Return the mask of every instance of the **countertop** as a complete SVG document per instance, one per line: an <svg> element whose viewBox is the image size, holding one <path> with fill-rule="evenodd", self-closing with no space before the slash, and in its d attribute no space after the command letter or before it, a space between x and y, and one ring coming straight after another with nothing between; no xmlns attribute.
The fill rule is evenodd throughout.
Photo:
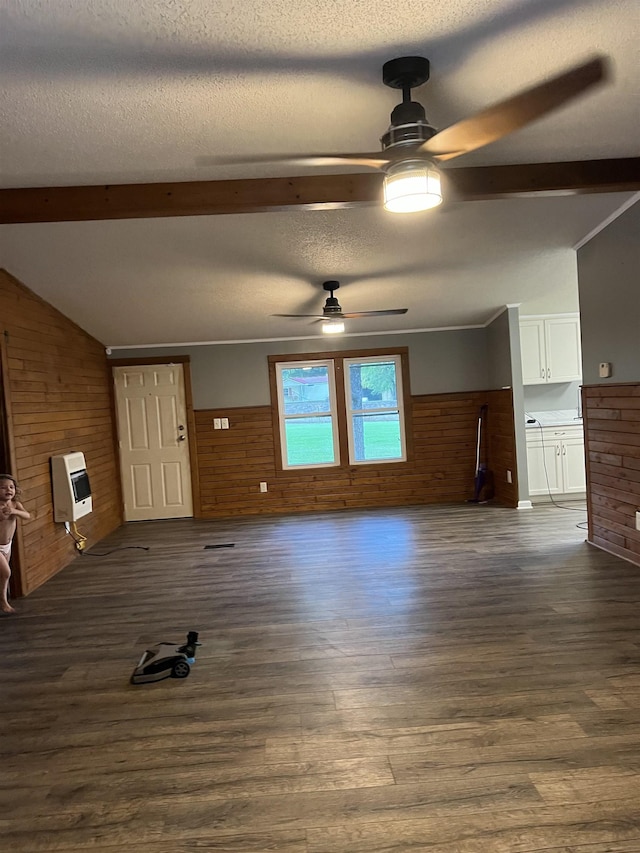
<svg viewBox="0 0 640 853"><path fill-rule="evenodd" d="M583 422L581 417L578 417L578 409L570 409L568 410L554 410L538 412L525 412L525 425L527 429L543 427L566 426L582 426ZM535 419L535 423L526 423L530 419Z"/></svg>

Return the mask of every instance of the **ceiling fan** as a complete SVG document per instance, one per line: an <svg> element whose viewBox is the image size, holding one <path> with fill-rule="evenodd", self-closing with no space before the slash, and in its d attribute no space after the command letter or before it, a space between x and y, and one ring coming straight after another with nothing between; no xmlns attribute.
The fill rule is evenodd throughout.
<svg viewBox="0 0 640 853"><path fill-rule="evenodd" d="M344 312L334 294L341 286L337 280L328 280L323 283L323 289L329 293L321 314L277 314L271 315L278 317L301 318L311 318L318 322L323 323L323 333L339 333L344 331L344 319L357 319L371 317L398 315L407 313L408 308L389 309L354 312Z"/></svg>
<svg viewBox="0 0 640 853"><path fill-rule="evenodd" d="M28 223L233 214L291 210L333 210L375 204L380 196L380 182L401 184L402 170L426 172L426 184L436 188L440 177L434 163L456 157L495 141L543 116L607 78L608 61L599 56L438 132L427 123L422 106L411 100L411 90L429 78L429 61L421 57L401 57L383 65L383 81L393 88L403 89L403 101L392 112L391 125L382 138L382 151L370 154L205 158L200 163L283 162L306 165L361 165L369 168L361 173L327 174L281 177L59 187L0 188L0 223ZM544 194L632 192L640 191L640 157L548 163L450 167L446 170L446 190L457 200L482 200Z"/></svg>
<svg viewBox="0 0 640 853"><path fill-rule="evenodd" d="M411 90L429 80L430 66L428 59L420 56L406 56L387 61L383 67L383 83L392 88L402 90L403 100L392 110L390 127L381 138L382 151L375 153L287 155L245 157L206 158L205 162L226 163L285 162L304 166L357 165L384 171L384 208L394 212L411 212L437 206L442 200L440 177L434 161L446 161L470 152L502 138L568 102L607 77L608 63L604 57L597 56L560 74L440 131L429 125L423 105L411 99Z"/></svg>

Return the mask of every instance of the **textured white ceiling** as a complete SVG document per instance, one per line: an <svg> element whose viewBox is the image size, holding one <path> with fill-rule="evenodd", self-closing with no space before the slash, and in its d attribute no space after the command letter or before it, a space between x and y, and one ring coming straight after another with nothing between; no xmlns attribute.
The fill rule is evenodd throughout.
<svg viewBox="0 0 640 853"><path fill-rule="evenodd" d="M6 187L184 180L288 174L282 166L199 166L199 158L215 155L376 150L399 94L381 84L381 66L388 58L416 52L431 59L432 79L414 93L434 125L443 127L600 51L612 57L614 81L523 131L456 162L461 165L550 161L638 155L640 133L638 73L640 30L637 0L448 0L368 0L273 0L262 2L138 0L5 0L0 11L0 71L4 82L0 103L1 183ZM377 209L328 212L298 212L138 221L4 226L0 230L0 264L105 343L114 345L212 340L239 340L317 334L317 326L268 315L321 308L321 280L337 277L344 283L339 295L345 310L409 307L405 317L357 323L358 332L481 324L506 303L537 301L559 290L575 291L575 266L570 247L626 200L620 196L584 197L461 203L430 214L396 218Z"/></svg>

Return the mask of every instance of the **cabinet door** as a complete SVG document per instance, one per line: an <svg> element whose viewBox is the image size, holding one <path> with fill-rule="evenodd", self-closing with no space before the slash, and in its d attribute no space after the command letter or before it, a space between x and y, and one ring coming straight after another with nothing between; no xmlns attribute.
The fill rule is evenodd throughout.
<svg viewBox="0 0 640 853"><path fill-rule="evenodd" d="M545 383L547 381L546 374L545 340L545 333L544 320L528 320L520 322L520 336L523 384L528 385Z"/></svg>
<svg viewBox="0 0 640 853"><path fill-rule="evenodd" d="M562 492L562 475L561 444L557 441L533 442L529 440L527 444L527 460L529 487L529 492L531 496L537 495L558 494Z"/></svg>
<svg viewBox="0 0 640 853"><path fill-rule="evenodd" d="M564 487L563 488L564 493L581 492L586 492L586 477L584 451L584 442L583 438L570 438L562 441L561 448L562 467Z"/></svg>
<svg viewBox="0 0 640 853"><path fill-rule="evenodd" d="M566 382L581 380L581 355L579 317L558 317L545 320L546 366L546 376L548 382Z"/></svg>

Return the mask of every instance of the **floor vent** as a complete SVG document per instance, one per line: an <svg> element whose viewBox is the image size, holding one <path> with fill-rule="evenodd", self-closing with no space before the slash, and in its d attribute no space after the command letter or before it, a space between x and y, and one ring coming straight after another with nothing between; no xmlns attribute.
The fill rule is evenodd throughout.
<svg viewBox="0 0 640 853"><path fill-rule="evenodd" d="M231 548L235 547L235 543L223 543L221 544L217 544L205 545L203 550L210 550L224 548Z"/></svg>

